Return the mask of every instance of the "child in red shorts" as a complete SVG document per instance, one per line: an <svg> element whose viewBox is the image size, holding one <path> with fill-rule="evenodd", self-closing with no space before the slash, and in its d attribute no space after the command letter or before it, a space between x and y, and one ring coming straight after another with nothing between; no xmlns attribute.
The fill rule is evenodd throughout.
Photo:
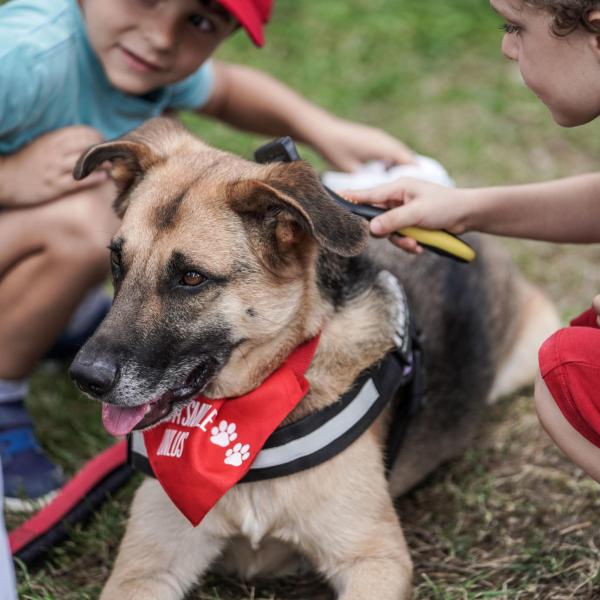
<svg viewBox="0 0 600 600"><path fill-rule="evenodd" d="M369 190L343 193L356 201L374 204L390 209L371 222L371 233L382 238L402 228L416 226L432 229L446 229L456 234L471 230L501 235L559 242L584 243L600 242L600 172L536 184L474 189L448 188L410 179L403 179ZM600 115L600 2L596 0L491 0L492 8L506 19L502 49L506 57L518 63L524 81L547 107L558 125L574 127L591 121ZM571 327L560 330L545 342L540 351L540 371L535 394L536 407L541 422L558 446L578 465L600 482L600 331L597 318L600 308L600 295L594 302L594 308L575 320ZM415 240L393 236L389 240L405 250L417 253L422 250Z"/></svg>
<svg viewBox="0 0 600 600"><path fill-rule="evenodd" d="M541 423L557 445L591 476L600 482L600 330L598 312L600 308L600 295L594 301L594 306L571 322L571 327L561 329L544 342L539 352L540 375L536 384L536 406Z"/></svg>

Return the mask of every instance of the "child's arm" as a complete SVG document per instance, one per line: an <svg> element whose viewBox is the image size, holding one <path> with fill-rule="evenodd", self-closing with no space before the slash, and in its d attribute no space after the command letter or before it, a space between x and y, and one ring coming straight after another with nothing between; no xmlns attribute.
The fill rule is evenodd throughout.
<svg viewBox="0 0 600 600"><path fill-rule="evenodd" d="M34 205L53 200L80 189L92 187L106 180L108 176L105 171L98 171L85 180L77 182L73 179L72 170L80 154L90 146L103 140L98 132L90 127L74 126L51 132L41 136L11 155L0 156L0 207L11 208Z"/></svg>
<svg viewBox="0 0 600 600"><path fill-rule="evenodd" d="M218 62L214 62L215 80L214 89L210 99L200 111L242 129L271 136L288 135L311 146L335 167L350 171L368 160L379 159L397 163L413 162L412 152L398 140L378 129L340 119L311 103L283 84L266 74L244 66Z"/></svg>
<svg viewBox="0 0 600 600"><path fill-rule="evenodd" d="M371 231L378 236L386 236L399 229L411 226L418 226L430 229L445 229L457 234L472 230L499 235L564 243L587 243L600 241L600 172L542 183L473 189L453 189L411 179L400 179L392 183L369 190L344 192L344 195L355 201L380 205L391 209L371 222ZM415 241L399 239L396 244L405 249L414 251L417 247Z"/></svg>

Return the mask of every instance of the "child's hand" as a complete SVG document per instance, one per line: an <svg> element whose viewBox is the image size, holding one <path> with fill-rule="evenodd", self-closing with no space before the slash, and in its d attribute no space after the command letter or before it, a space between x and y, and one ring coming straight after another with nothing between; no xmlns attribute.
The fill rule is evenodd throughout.
<svg viewBox="0 0 600 600"><path fill-rule="evenodd" d="M409 178L401 178L393 182L367 190L341 192L342 196L358 203L372 204L389 210L371 221L370 228L373 235L379 237L391 236L390 241L404 250L418 254L423 248L413 239L391 235L402 228L413 226L429 229L445 229L453 233L461 233L465 232L464 219L467 213L466 199L469 195L469 190L450 188Z"/></svg>
<svg viewBox="0 0 600 600"><path fill-rule="evenodd" d="M34 205L53 200L80 189L93 187L107 180L109 175L104 171L98 171L79 183L74 180L72 174L74 166L81 153L92 145L102 141L102 137L95 129L85 126L72 126L44 134L14 154L2 158L0 164L0 205L12 207Z"/></svg>
<svg viewBox="0 0 600 600"><path fill-rule="evenodd" d="M381 160L392 165L398 164L415 163L413 152L399 140L379 129L361 124L334 118L315 129L319 132L310 144L333 166L344 171L351 172L370 160Z"/></svg>

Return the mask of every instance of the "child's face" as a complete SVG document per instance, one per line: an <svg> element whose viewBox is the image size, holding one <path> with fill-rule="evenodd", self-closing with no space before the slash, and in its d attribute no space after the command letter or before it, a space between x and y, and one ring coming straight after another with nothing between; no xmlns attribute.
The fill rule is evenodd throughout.
<svg viewBox="0 0 600 600"><path fill-rule="evenodd" d="M552 18L547 11L526 5L522 0L491 0L492 8L506 19L505 33L502 44L502 51L509 59L517 61L523 78L527 85L549 109L555 121L562 126L572 127L588 122L600 114L600 64L597 39L594 34L578 29L565 37L559 37L551 32Z"/></svg>
<svg viewBox="0 0 600 600"><path fill-rule="evenodd" d="M236 22L225 13L206 9L211 3L200 0L80 0L91 46L97 55L109 80L117 88L132 95L141 95L183 79L194 72L214 51L217 47L236 27Z"/></svg>

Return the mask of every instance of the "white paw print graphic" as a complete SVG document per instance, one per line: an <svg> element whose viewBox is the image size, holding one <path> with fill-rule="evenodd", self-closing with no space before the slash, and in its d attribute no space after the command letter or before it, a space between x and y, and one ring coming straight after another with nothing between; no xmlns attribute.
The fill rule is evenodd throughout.
<svg viewBox="0 0 600 600"><path fill-rule="evenodd" d="M214 444L223 447L227 447L229 444L237 439L236 427L236 423L229 423L223 419L217 427L213 427L211 430L211 436L210 441Z"/></svg>
<svg viewBox="0 0 600 600"><path fill-rule="evenodd" d="M229 448L226 452L226 457L224 461L226 465L227 464L238 467L241 466L244 461L248 459L250 455L248 451L250 447L249 444L245 444L237 443L233 448Z"/></svg>

